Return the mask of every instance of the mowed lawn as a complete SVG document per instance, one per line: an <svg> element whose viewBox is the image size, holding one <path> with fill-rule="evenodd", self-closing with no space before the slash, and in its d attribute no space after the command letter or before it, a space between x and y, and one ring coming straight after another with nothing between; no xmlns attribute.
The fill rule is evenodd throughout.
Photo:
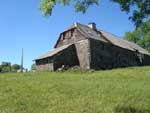
<svg viewBox="0 0 150 113"><path fill-rule="evenodd" d="M0 113L150 113L150 67L132 67L130 68L126 68L110 70L105 71L87 72L62 72L64 73L56 72L27 73L19 74L18 73L0 74Z"/></svg>

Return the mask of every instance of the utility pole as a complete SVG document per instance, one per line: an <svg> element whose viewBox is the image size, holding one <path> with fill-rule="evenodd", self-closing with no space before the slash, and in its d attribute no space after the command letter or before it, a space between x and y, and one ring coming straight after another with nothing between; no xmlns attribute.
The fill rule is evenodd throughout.
<svg viewBox="0 0 150 113"><path fill-rule="evenodd" d="M21 72L23 72L23 49L22 47L22 51L21 60Z"/></svg>

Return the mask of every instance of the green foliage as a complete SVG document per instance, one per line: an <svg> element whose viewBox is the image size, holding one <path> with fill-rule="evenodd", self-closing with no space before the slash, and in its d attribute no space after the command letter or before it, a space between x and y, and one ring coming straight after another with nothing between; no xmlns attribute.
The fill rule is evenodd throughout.
<svg viewBox="0 0 150 113"><path fill-rule="evenodd" d="M2 62L1 67L1 72L11 72L11 63L9 62Z"/></svg>
<svg viewBox="0 0 150 113"><path fill-rule="evenodd" d="M99 0L77 0L77 2L75 4L75 8L76 12L80 12L85 13L90 6L95 4L98 5L99 4Z"/></svg>
<svg viewBox="0 0 150 113"><path fill-rule="evenodd" d="M16 71L20 69L20 65L16 64L11 65L11 63L9 62L2 62L2 64L0 66L0 72L4 73L9 72L18 72Z"/></svg>
<svg viewBox="0 0 150 113"><path fill-rule="evenodd" d="M135 43L148 50L149 52L150 50L150 21L147 21L144 23L137 29L132 32L127 32L125 35L125 39L126 39Z"/></svg>
<svg viewBox="0 0 150 113"><path fill-rule="evenodd" d="M32 64L31 69L32 70L36 70L36 64Z"/></svg>
<svg viewBox="0 0 150 113"><path fill-rule="evenodd" d="M45 16L51 15L52 13L53 8L56 4L56 0L42 0L40 6L40 8Z"/></svg>
<svg viewBox="0 0 150 113"><path fill-rule="evenodd" d="M0 73L2 71L1 66L0 64Z"/></svg>
<svg viewBox="0 0 150 113"><path fill-rule="evenodd" d="M60 4L66 6L66 5L70 5L70 4L74 6L75 7L75 11L78 12L80 12L85 13L86 11L90 6L95 4L98 5L99 1L100 0L41 0L40 8L45 16L48 16L52 14L52 11L55 5L59 3Z"/></svg>
<svg viewBox="0 0 150 113"><path fill-rule="evenodd" d="M140 40L139 33L140 32L134 31L132 32L126 32L125 35L125 39L126 39L135 43L136 43Z"/></svg>
<svg viewBox="0 0 150 113"><path fill-rule="evenodd" d="M128 13L131 12L132 14L133 15L128 18L131 19L134 23L137 28L138 27L143 23L145 19L150 19L150 0L109 0L119 4L122 11L124 11ZM68 5L73 5L75 9L76 12L80 12L85 13L89 7L95 4L98 5L100 1L101 0L41 0L40 8L45 16L48 16L52 14L52 11L56 4L60 4L65 6Z"/></svg>
<svg viewBox="0 0 150 113"><path fill-rule="evenodd" d="M17 69L18 71L21 67L21 66L17 64L13 64L11 67L12 71L11 69L12 72L17 72Z"/></svg>
<svg viewBox="0 0 150 113"><path fill-rule="evenodd" d="M128 18L131 19L133 21L136 26L137 27L138 27L143 23L145 19L150 19L150 0L111 0L114 2L118 3L120 6L121 10L127 12L127 13L132 12L132 16Z"/></svg>
<svg viewBox="0 0 150 113"><path fill-rule="evenodd" d="M97 71L93 73L89 72L83 73L66 72L62 73L56 72L19 73L0 74L0 112L3 113L150 113L150 67L130 67L132 68L121 69L117 69L105 71Z"/></svg>

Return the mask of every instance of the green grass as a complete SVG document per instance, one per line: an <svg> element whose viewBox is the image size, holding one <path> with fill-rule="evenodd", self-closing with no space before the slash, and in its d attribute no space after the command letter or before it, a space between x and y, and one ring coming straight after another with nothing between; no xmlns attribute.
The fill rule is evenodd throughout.
<svg viewBox="0 0 150 113"><path fill-rule="evenodd" d="M150 113L150 67L130 67L132 68L118 69L104 71L88 72L82 73L84 72L62 72L64 73L56 72L51 72L31 73L17 74L19 73L0 74L0 113Z"/></svg>

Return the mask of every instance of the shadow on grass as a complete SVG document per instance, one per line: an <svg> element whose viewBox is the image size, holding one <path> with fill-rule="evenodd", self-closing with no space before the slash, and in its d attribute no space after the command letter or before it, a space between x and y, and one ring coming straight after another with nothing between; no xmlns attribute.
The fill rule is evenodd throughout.
<svg viewBox="0 0 150 113"><path fill-rule="evenodd" d="M122 106L118 106L114 109L115 113L150 113L150 109L137 109L133 107L127 106L129 107L125 106L124 107Z"/></svg>

